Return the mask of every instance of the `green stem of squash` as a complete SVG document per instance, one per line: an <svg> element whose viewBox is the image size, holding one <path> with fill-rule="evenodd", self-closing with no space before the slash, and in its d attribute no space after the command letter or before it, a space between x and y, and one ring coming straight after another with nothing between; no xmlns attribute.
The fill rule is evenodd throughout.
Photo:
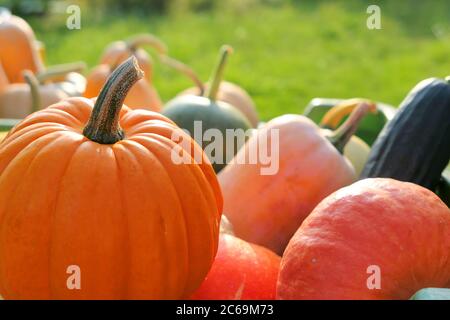
<svg viewBox="0 0 450 320"><path fill-rule="evenodd" d="M193 81L194 83L198 88L200 92L200 96L203 96L205 91L204 83L201 81L197 75L194 70L187 65L177 60L172 58L167 55L164 54L159 56L160 62L167 65L168 66L185 75Z"/></svg>
<svg viewBox="0 0 450 320"><path fill-rule="evenodd" d="M83 131L84 136L93 141L103 144L113 144L123 139L124 135L123 131L120 127L119 122L119 114L127 94L134 84L143 77L143 71L140 69L136 57L132 56L116 68L111 74L101 91L95 103L92 113L88 122Z"/></svg>
<svg viewBox="0 0 450 320"><path fill-rule="evenodd" d="M32 104L31 107L31 112L35 112L41 109L42 107L42 99L39 90L40 84L38 80L34 74L29 70L24 70L23 72L23 76L25 80L25 82L29 85L31 97Z"/></svg>
<svg viewBox="0 0 450 320"><path fill-rule="evenodd" d="M83 62L76 62L72 63L64 64L52 66L43 71L35 75L40 84L50 81L64 81L64 77L69 73L74 72L81 72L86 69L86 64Z"/></svg>
<svg viewBox="0 0 450 320"><path fill-rule="evenodd" d="M361 102L352 112L348 118L339 128L334 131L327 137L329 141L333 144L338 151L342 154L345 146L351 138L356 131L360 122L363 118L368 112L376 112L376 105L365 102Z"/></svg>
<svg viewBox="0 0 450 320"><path fill-rule="evenodd" d="M168 50L166 44L161 41L160 39L155 36L151 34L140 34L127 39L126 42L127 46L132 53L133 53L139 48L145 45L149 46L155 49L157 53L163 55L167 54Z"/></svg>
<svg viewBox="0 0 450 320"><path fill-rule="evenodd" d="M231 54L233 50L231 46L225 45L221 47L219 59L215 69L212 74L211 78L209 82L209 86L205 96L209 98L210 100L215 101L220 87L220 85L223 79L225 67L228 59L229 54Z"/></svg>

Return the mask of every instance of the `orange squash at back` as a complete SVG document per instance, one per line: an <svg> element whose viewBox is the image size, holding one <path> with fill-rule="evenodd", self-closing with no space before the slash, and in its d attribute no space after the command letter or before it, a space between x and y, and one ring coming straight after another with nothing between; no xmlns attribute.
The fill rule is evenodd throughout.
<svg viewBox="0 0 450 320"><path fill-rule="evenodd" d="M116 41L110 44L104 51L100 60L100 64L115 65L122 63L132 55L136 57L140 67L144 72L145 76L150 83L152 82L153 68L153 61L151 57L142 47L145 46L149 46L155 49L158 54L165 55L167 52L167 46L160 40L151 34L138 34L126 40Z"/></svg>
<svg viewBox="0 0 450 320"><path fill-rule="evenodd" d="M133 109L145 109L158 112L162 110L162 102L158 94L154 88L146 79L141 79L130 89L129 93L125 99L124 104ZM101 64L94 68L88 76L87 79L87 83L84 97L91 98L97 97L109 76L110 76L114 68L106 64Z"/></svg>
<svg viewBox="0 0 450 320"><path fill-rule="evenodd" d="M26 21L19 17L12 15L8 10L2 9L0 12L0 59L7 77L11 83L20 83L24 82L22 75L22 70L31 70L34 74L43 70L43 65L35 44L36 39L33 31Z"/></svg>

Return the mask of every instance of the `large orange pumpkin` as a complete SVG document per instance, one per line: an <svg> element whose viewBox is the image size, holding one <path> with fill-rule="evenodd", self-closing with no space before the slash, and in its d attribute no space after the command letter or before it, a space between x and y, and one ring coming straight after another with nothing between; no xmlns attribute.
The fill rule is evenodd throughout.
<svg viewBox="0 0 450 320"><path fill-rule="evenodd" d="M271 120L249 139L244 147L237 154L230 164L220 172L219 179L224 197L224 211L233 226L236 236L250 242L265 246L281 255L290 239L305 218L320 201L334 191L353 182L356 179L354 169L350 163L341 153L343 148L356 129L359 121L366 112L376 107L364 103L359 106L348 120L330 136L310 120L303 116L295 115L285 115ZM266 163L265 155L271 155L272 163ZM258 156L255 151L264 154ZM274 145L277 149L271 150ZM248 161L253 157L254 161Z"/></svg>
<svg viewBox="0 0 450 320"><path fill-rule="evenodd" d="M130 59L114 71L96 101L84 98L71 98L30 115L15 127L0 145L0 294L6 299L173 299L188 297L200 284L209 270L217 250L220 218L222 207L221 193L213 169L197 144L171 121L160 114L142 110L131 110L121 105L128 90L142 75L134 58ZM70 290L67 285L71 270L79 268L81 290ZM202 156L200 164L185 145L180 146L172 139L174 135L186 141ZM186 161L176 165L172 160L173 149Z"/></svg>
<svg viewBox="0 0 450 320"><path fill-rule="evenodd" d="M304 222L291 240L283 256L277 289L277 297L281 299L407 299L420 289L428 287L450 287L450 210L434 193L420 186L391 179L378 178L363 180L334 193L321 202Z"/></svg>
<svg viewBox="0 0 450 320"><path fill-rule="evenodd" d="M42 62L35 44L36 39L33 31L26 21L19 17L13 15L7 10L1 7L0 12L0 61L2 61L5 72L8 78L11 83L24 82L22 75L22 70L31 70L34 74L43 70L43 62Z"/></svg>

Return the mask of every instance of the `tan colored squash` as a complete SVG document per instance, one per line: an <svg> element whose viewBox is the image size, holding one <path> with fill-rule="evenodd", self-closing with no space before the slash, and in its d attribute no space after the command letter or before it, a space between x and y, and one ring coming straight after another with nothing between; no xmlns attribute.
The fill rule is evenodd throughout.
<svg viewBox="0 0 450 320"><path fill-rule="evenodd" d="M24 118L33 112L46 107L62 100L68 97L67 93L65 92L55 84L50 84L40 85L38 81L31 71L24 71L24 78L27 83L15 83L8 86L4 91L0 93L0 118L20 119Z"/></svg>

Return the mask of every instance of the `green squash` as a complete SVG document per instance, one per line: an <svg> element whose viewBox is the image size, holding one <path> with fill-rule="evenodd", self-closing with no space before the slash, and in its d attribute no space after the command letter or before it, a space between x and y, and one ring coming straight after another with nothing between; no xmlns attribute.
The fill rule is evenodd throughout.
<svg viewBox="0 0 450 320"><path fill-rule="evenodd" d="M420 82L408 94L403 101L394 117L386 125L373 145L368 160L360 177L362 179L366 178L383 177L415 183L434 191L440 181L442 173L450 161L450 81L432 78Z"/></svg>
<svg viewBox="0 0 450 320"><path fill-rule="evenodd" d="M210 159L216 172L219 172L232 158L242 146L248 137L252 126L245 116L235 107L222 101L216 101L216 95L222 79L225 62L230 51L230 47L224 46L221 51L220 59L216 69L213 74L211 85L205 96L185 95L177 97L167 103L162 112L162 114L174 121L181 128L187 130L192 137L201 145ZM236 130L241 128L243 133L247 133L243 140L234 135L232 140L226 139L227 135L227 130ZM222 139L210 140L203 136L206 130L210 130L209 133L220 132Z"/></svg>

